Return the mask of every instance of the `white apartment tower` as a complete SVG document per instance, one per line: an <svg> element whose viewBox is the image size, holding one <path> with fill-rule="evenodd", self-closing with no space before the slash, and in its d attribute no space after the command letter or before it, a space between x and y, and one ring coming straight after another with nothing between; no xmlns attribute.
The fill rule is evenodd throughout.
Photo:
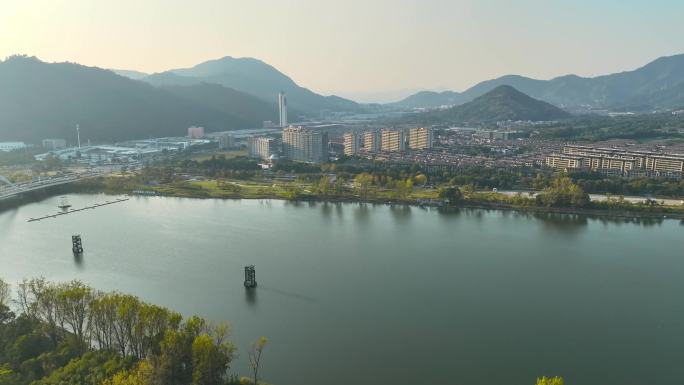
<svg viewBox="0 0 684 385"><path fill-rule="evenodd" d="M286 96L284 91L280 91L278 95L279 117L279 122L280 126L284 128L288 125L287 112L287 101Z"/></svg>

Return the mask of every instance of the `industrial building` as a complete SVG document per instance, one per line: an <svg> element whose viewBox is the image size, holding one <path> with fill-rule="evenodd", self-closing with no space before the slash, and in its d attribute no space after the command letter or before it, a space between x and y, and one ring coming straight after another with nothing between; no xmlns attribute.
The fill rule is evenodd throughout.
<svg viewBox="0 0 684 385"><path fill-rule="evenodd" d="M62 139L44 139L42 142L42 147L47 150L57 150L66 148L67 146L66 140Z"/></svg>

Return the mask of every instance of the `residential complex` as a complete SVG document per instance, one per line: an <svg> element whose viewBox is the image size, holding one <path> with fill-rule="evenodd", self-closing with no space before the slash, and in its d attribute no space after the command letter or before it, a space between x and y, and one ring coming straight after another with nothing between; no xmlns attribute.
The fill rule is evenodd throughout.
<svg viewBox="0 0 684 385"><path fill-rule="evenodd" d="M217 136L220 151L221 150L230 148L234 146L234 140L233 135L226 133Z"/></svg>
<svg viewBox="0 0 684 385"><path fill-rule="evenodd" d="M413 150L418 150L431 149L433 145L433 130L430 128L419 127L421 128L411 128L409 132L409 148Z"/></svg>
<svg viewBox="0 0 684 385"><path fill-rule="evenodd" d="M386 152L399 152L404 151L406 147L405 142L405 136L404 131L400 130L390 130L386 129L381 131L381 151Z"/></svg>
<svg viewBox="0 0 684 385"><path fill-rule="evenodd" d="M280 144L279 140L275 138L265 137L248 137L248 155L251 157L266 160L272 159L272 156L277 156L280 151Z"/></svg>
<svg viewBox="0 0 684 385"><path fill-rule="evenodd" d="M205 132L204 127L199 127L193 126L188 128L188 137L194 139L199 139L204 137L205 136Z"/></svg>
<svg viewBox="0 0 684 385"><path fill-rule="evenodd" d="M559 169L585 169L593 171L609 171L636 176L666 176L672 174L681 174L684 170L684 155L676 154L665 154L647 151L633 151L621 149L602 148L574 145L563 146L562 153L549 154L545 159L545 165Z"/></svg>
<svg viewBox="0 0 684 385"><path fill-rule="evenodd" d="M363 147L364 151L369 152L376 152L380 151L381 145L381 141L380 132L373 130L375 131L368 131L363 133Z"/></svg>
<svg viewBox="0 0 684 385"><path fill-rule="evenodd" d="M283 129L282 140L283 156L290 160L311 163L322 163L328 161L328 134L324 132L314 130L299 126L298 128L293 126Z"/></svg>
<svg viewBox="0 0 684 385"><path fill-rule="evenodd" d="M359 133L355 132L350 132L343 135L344 143L344 154L350 156L358 154L363 146L363 135Z"/></svg>

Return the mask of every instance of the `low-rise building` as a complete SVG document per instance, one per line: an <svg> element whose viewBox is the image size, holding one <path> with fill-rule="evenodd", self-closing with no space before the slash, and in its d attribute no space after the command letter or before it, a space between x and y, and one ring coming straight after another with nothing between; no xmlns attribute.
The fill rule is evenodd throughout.
<svg viewBox="0 0 684 385"><path fill-rule="evenodd" d="M0 151L7 152L18 150L26 149L27 145L23 142L0 142Z"/></svg>
<svg viewBox="0 0 684 385"><path fill-rule="evenodd" d="M47 150L57 150L66 148L67 146L66 140L62 139L44 139L42 142L42 147Z"/></svg>

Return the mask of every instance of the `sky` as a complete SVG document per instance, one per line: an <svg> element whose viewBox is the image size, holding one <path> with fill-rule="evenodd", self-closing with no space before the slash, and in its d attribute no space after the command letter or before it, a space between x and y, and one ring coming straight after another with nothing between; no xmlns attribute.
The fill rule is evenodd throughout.
<svg viewBox="0 0 684 385"><path fill-rule="evenodd" d="M16 53L36 56L45 61L67 61L106 68L137 70L151 73L176 68L190 67L200 62L225 56L258 58L272 65L301 85L323 94L335 94L361 101L391 101L418 90L464 90L481 81L512 73L543 79L571 73L590 76L635 69L661 56L684 53L684 0L302 0L0 0L0 59Z"/></svg>

